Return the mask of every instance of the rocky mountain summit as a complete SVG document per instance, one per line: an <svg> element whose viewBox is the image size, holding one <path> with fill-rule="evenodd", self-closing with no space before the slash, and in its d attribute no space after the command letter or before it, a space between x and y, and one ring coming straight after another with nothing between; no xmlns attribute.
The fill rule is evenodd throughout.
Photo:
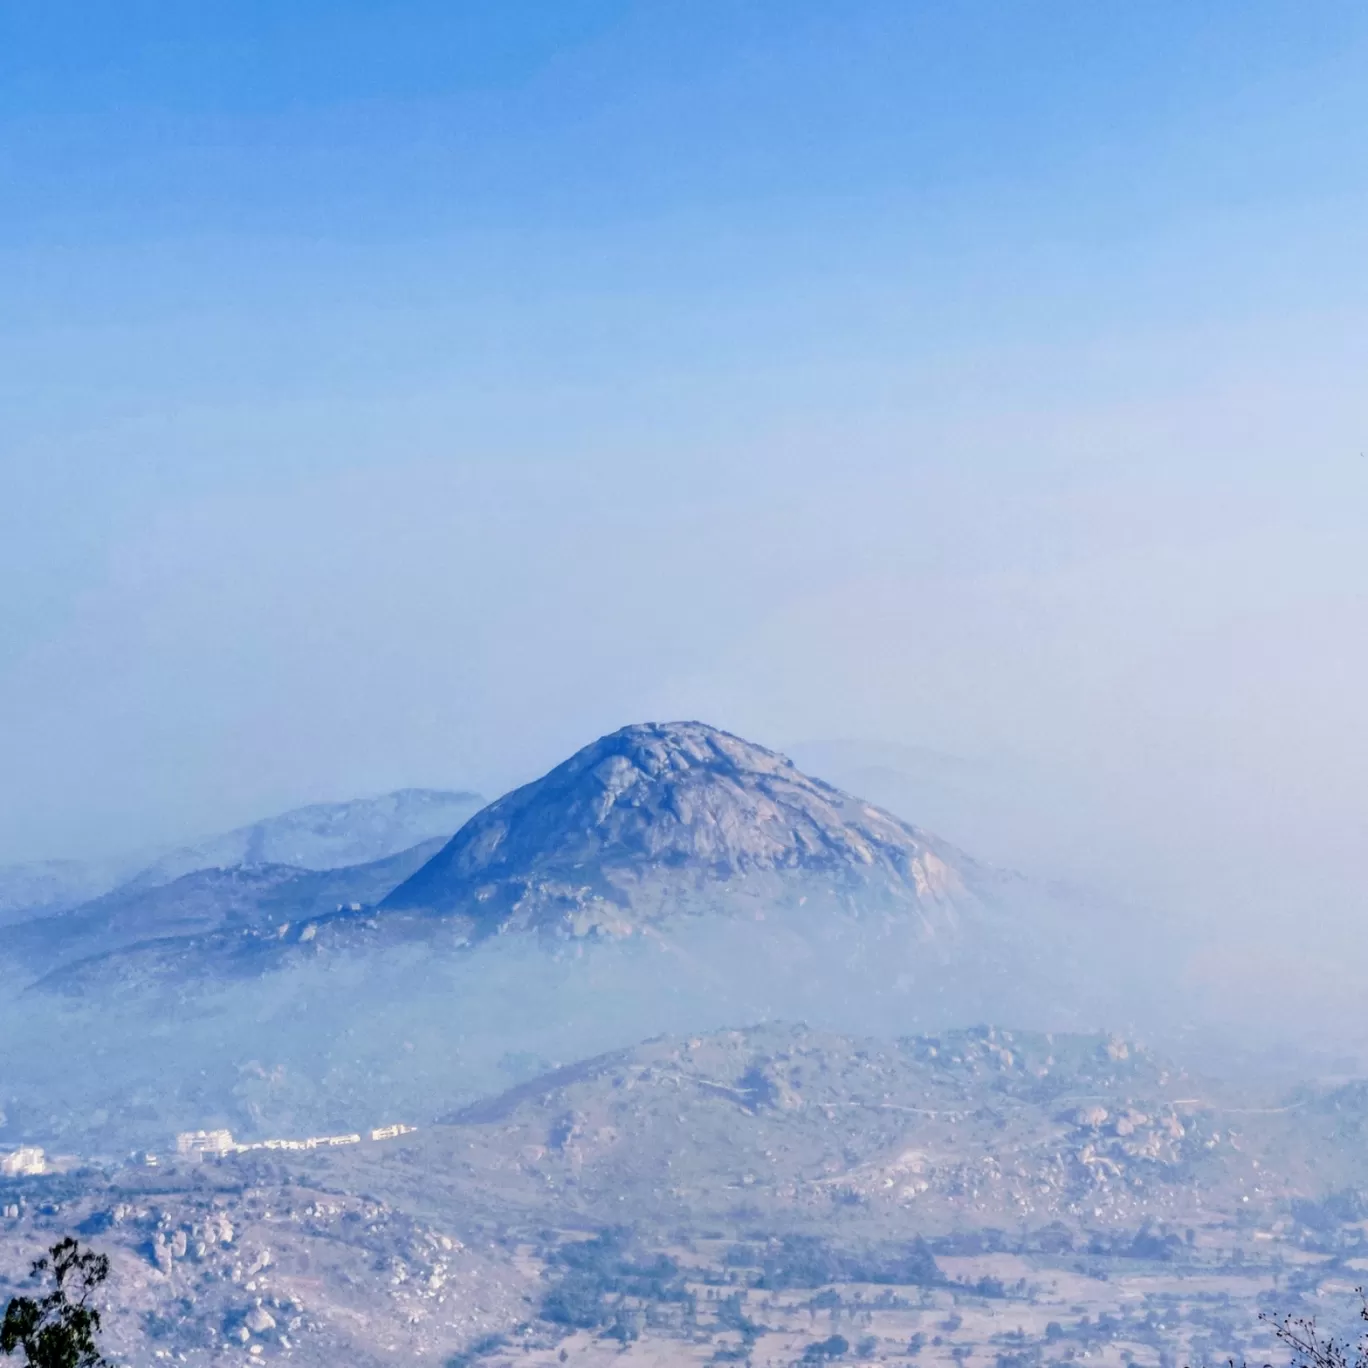
<svg viewBox="0 0 1368 1368"><path fill-rule="evenodd" d="M475 934L538 929L576 936L629 933L677 911L749 910L826 898L850 911L875 906L915 913L933 936L954 926L956 907L971 899L977 869L968 857L894 816L800 772L783 756L698 721L629 725L589 745L540 779L506 795L473 817L435 857L382 901L381 911L421 911L468 916Z"/></svg>

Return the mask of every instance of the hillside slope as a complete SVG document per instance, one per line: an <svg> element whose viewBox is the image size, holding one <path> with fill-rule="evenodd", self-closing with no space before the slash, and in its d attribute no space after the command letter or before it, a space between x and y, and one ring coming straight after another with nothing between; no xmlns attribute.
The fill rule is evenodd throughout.
<svg viewBox="0 0 1368 1368"><path fill-rule="evenodd" d="M479 795L469 792L410 788L368 798L302 807L172 850L133 876L126 886L131 889L162 886L195 871L257 865L287 865L310 870L325 870L359 865L383 859L438 837L448 838L484 803Z"/></svg>

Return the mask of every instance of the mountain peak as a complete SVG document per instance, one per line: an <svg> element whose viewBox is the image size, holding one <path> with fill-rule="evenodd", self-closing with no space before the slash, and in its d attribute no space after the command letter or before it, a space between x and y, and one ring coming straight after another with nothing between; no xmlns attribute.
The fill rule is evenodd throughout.
<svg viewBox="0 0 1368 1368"><path fill-rule="evenodd" d="M877 892L914 905L953 899L962 889L947 848L891 815L801 773L786 757L700 721L629 725L588 745L540 779L514 791L474 816L434 858L386 899L385 908L469 914L478 932L524 928L555 929L574 933L628 931L675 911L720 908L738 894L771 902L800 901L817 891L860 901Z"/></svg>

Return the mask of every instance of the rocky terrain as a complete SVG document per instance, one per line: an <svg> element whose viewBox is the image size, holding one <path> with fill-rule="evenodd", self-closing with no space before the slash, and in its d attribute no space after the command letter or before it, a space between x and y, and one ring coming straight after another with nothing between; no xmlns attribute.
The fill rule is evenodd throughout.
<svg viewBox="0 0 1368 1368"><path fill-rule="evenodd" d="M664 1231L691 1222L755 1225L768 1231L839 1231L865 1240L895 1239L910 1227L923 1234L944 1234L968 1225L1010 1228L1062 1221L1075 1228L1190 1219L1201 1193L1225 1208L1243 1204L1244 1196L1288 1200L1281 1176L1260 1176L1259 1154L1233 1144L1221 1119L1221 1098L1134 1045L1106 1036L1049 1036L987 1028L879 1042L778 1024L688 1038L667 1038L560 1069L425 1128L388 1160L382 1190L409 1203L442 1192L456 1205L532 1213L549 1204L591 1226L611 1223L621 1207ZM351 1153L321 1156L312 1171L352 1188Z"/></svg>
<svg viewBox="0 0 1368 1368"><path fill-rule="evenodd" d="M246 1185L233 1175L185 1171L161 1176L129 1172L110 1180L62 1181L8 1195L0 1213L0 1302L22 1289L26 1264L58 1237L73 1232L112 1256L106 1344L116 1361L141 1365L172 1357L181 1362L247 1361L262 1354L312 1363L442 1362L455 1348L525 1319L535 1302L535 1277L508 1252L477 1236L474 1244L369 1198L330 1193L298 1183Z"/></svg>
<svg viewBox="0 0 1368 1368"><path fill-rule="evenodd" d="M625 727L428 842L385 848L456 811L447 795L299 816L199 848L183 873L175 861L73 908L6 928L0 1040L0 1295L17 1286L37 1249L72 1230L113 1254L111 1346L123 1362L429 1363L454 1368L538 1368L621 1359L778 1367L921 1360L950 1368L1052 1368L1085 1356L1119 1368L1215 1362L1259 1348L1257 1309L1339 1308L1368 1249L1368 1093L1358 1081L1238 1090L1193 1077L1101 1023L1123 1018L1127 975L1142 972L1147 935L965 855L918 828L799 771L782 756L696 722ZM176 1133L233 1131L202 1163Z"/></svg>
<svg viewBox="0 0 1368 1368"><path fill-rule="evenodd" d="M1368 1164L1347 1141L1368 1117L1361 1087L1312 1087L1281 1101L1232 1093L1195 1079L1117 1036L1045 1036L988 1028L876 1042L777 1025L657 1041L560 1068L407 1136L303 1153L273 1150L192 1163L173 1158L0 1181L0 1296L20 1287L27 1259L71 1230L112 1255L110 1342L121 1362L431 1363L501 1365L616 1362L785 1364L922 1362L989 1368L1099 1360L1112 1365L1210 1363L1267 1350L1261 1307L1338 1317L1367 1254Z"/></svg>

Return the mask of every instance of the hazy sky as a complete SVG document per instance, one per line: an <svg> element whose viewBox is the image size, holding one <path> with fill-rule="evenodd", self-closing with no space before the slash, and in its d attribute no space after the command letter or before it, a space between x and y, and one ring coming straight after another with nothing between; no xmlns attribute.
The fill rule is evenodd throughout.
<svg viewBox="0 0 1368 1368"><path fill-rule="evenodd" d="M817 737L876 737L1026 767L1074 796L1050 818L1090 844L1268 897L1357 884L1368 847L1368 535L1368 10L1358 3L924 4L915 0L599 2L0 3L0 860L91 854L217 828L296 803L417 783L497 788L539 771L602 731L650 716L700 716L773 745Z"/></svg>

